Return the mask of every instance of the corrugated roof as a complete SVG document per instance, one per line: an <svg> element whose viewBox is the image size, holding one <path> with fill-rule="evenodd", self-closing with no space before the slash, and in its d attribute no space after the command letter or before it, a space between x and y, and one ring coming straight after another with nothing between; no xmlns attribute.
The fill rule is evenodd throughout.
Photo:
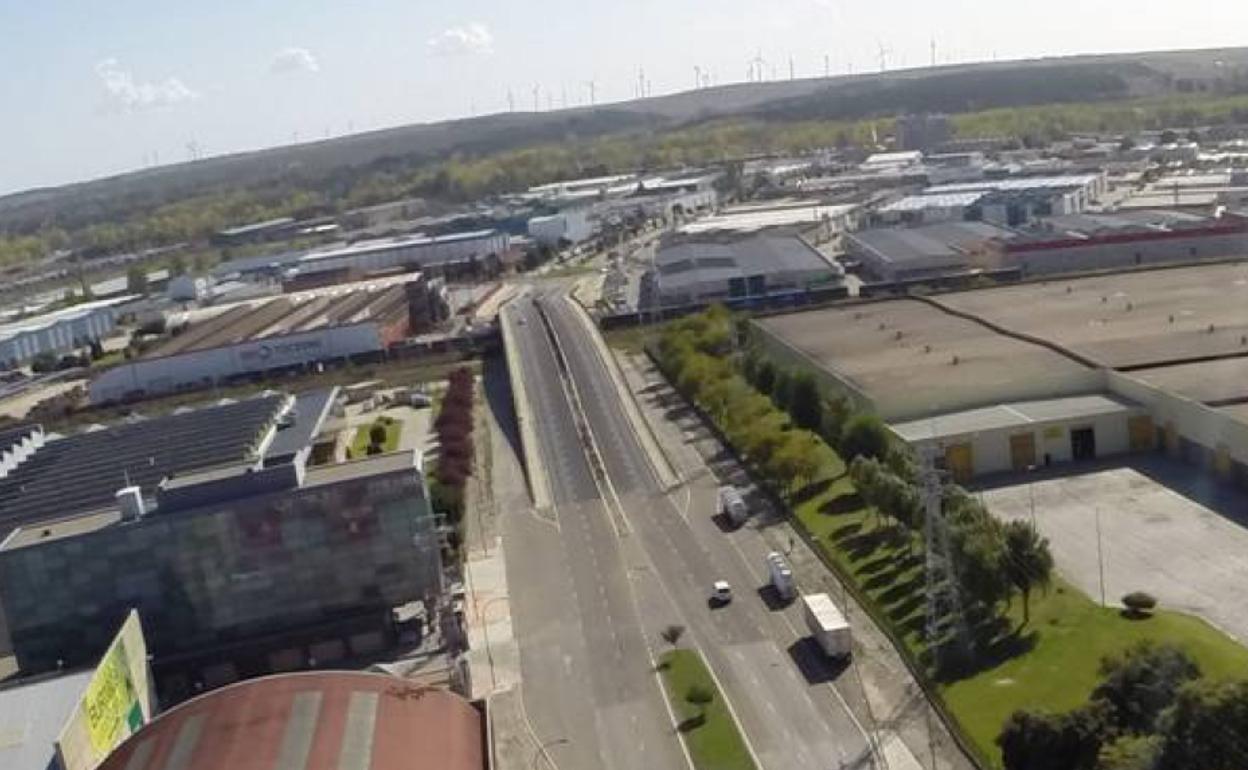
<svg viewBox="0 0 1248 770"><path fill-rule="evenodd" d="M704 281L757 274L790 271L836 270L834 266L816 250L797 236L758 236L729 242L699 241L679 243L662 248L656 256L655 263L661 278L662 287L667 290Z"/></svg>
<svg viewBox="0 0 1248 770"><path fill-rule="evenodd" d="M344 770L483 770L487 768L484 717L473 705L449 691L415 685L399 678L378 674L350 672L320 672L278 675L245 681L202 695L160 715L114 751L98 770L309 770L329 767Z"/></svg>

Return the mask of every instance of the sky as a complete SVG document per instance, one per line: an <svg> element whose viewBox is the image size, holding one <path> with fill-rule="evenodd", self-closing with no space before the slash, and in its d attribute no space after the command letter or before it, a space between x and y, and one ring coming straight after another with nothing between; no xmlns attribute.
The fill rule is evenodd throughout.
<svg viewBox="0 0 1248 770"><path fill-rule="evenodd" d="M505 111L511 98L518 109L544 108L586 104L592 80L597 104L633 98L643 69L653 96L695 87L695 68L714 84L743 81L756 57L766 78L788 78L790 58L797 77L880 70L881 49L888 69L927 65L934 39L939 63L1085 53L1242 45L1248 6L1243 0L1198 0L1190 6L1164 1L1050 0L1043 3L907 0L883 3L822 0L460 0L451 3L426 0L275 0L154 1L144 0L0 0L0 194L214 155L412 123Z"/></svg>

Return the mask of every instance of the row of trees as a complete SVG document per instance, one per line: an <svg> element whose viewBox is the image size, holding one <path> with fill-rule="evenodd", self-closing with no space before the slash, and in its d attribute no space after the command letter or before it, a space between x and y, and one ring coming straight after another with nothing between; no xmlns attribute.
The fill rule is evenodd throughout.
<svg viewBox="0 0 1248 770"><path fill-rule="evenodd" d="M774 490L790 496L820 476L832 447L849 461L848 472L863 503L875 509L884 525L912 549L923 540L920 534L925 520L915 465L907 449L893 442L885 425L874 415L856 412L845 398L826 396L812 372L778 367L764 352L746 341L745 329L726 308L719 306L668 324L654 349L661 366L684 395L700 405L744 458ZM942 510L949 525L953 564L967 616L950 628L984 629L984 634L958 637L957 641L989 643L1012 596L1017 590L1023 602L1024 625L1030 621L1030 599L1034 589L1048 587L1054 566L1048 542L1027 522L1001 523L979 501L954 484L943 486Z"/></svg>
<svg viewBox="0 0 1248 770"><path fill-rule="evenodd" d="M447 523L456 529L452 547L457 548L464 507L464 489L468 479L472 474L472 462L474 449L473 436L474 421L473 416L474 384L472 372L467 367L459 367L450 373L439 413L434 423L440 449L431 484L431 496L434 509L447 517Z"/></svg>
<svg viewBox="0 0 1248 770"><path fill-rule="evenodd" d="M1007 721L998 738L1006 770L1240 770L1248 766L1248 738L1243 737L1248 724L1248 681L1215 681L1202 677L1199 666L1185 651L1171 646L1142 642L1122 654L1103 660L1100 669L1101 680L1086 705L1062 714L1018 710Z"/></svg>

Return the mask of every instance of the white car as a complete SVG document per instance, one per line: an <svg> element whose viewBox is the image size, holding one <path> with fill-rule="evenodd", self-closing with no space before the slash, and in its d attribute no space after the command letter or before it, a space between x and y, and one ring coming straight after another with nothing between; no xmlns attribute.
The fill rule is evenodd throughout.
<svg viewBox="0 0 1248 770"><path fill-rule="evenodd" d="M716 580L713 585L711 596L712 601L719 604L726 604L732 601L732 592L731 587L727 581L721 580Z"/></svg>

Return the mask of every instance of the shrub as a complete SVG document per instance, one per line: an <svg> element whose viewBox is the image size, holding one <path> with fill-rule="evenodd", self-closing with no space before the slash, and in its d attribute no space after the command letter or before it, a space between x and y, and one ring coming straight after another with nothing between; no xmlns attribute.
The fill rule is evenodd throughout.
<svg viewBox="0 0 1248 770"><path fill-rule="evenodd" d="M1157 599L1150 594L1142 591L1136 591L1126 594L1121 600L1123 604L1129 612L1135 615L1147 615L1157 606Z"/></svg>
<svg viewBox="0 0 1248 770"><path fill-rule="evenodd" d="M688 689L685 696L686 701L699 707L704 708L714 700L714 694L709 688L699 684L693 684Z"/></svg>

